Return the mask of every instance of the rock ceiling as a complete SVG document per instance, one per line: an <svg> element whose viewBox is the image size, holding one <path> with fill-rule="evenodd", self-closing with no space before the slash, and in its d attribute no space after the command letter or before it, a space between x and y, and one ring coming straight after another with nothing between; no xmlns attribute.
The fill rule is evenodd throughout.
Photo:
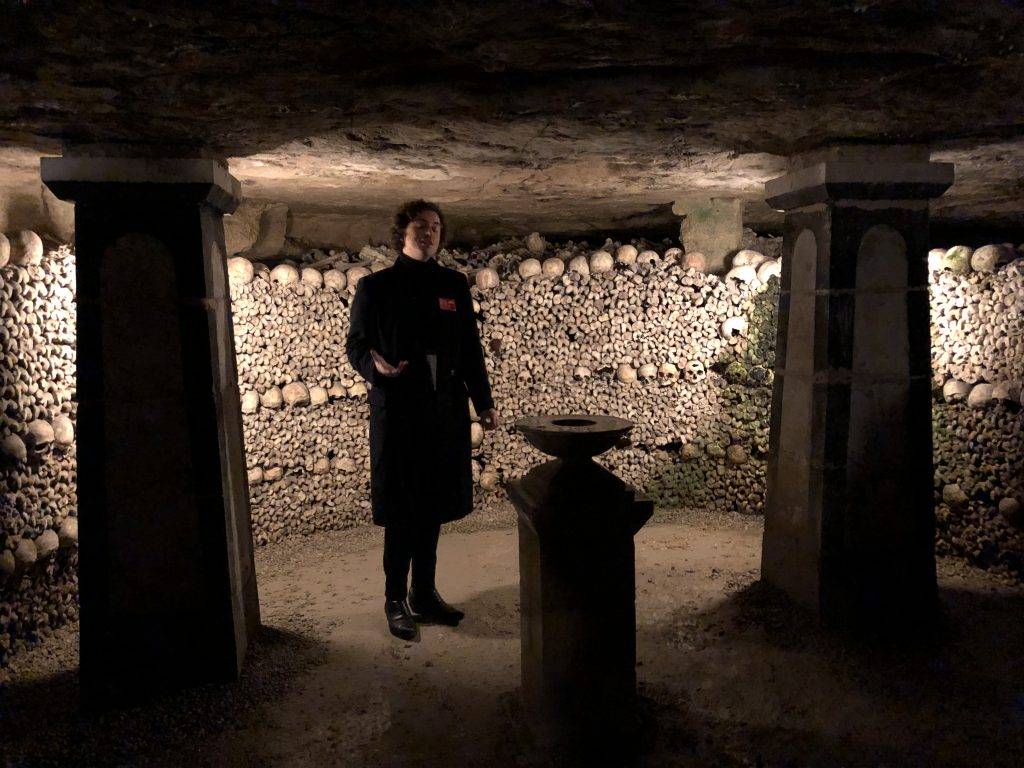
<svg viewBox="0 0 1024 768"><path fill-rule="evenodd" d="M737 196L747 199L751 223L776 221L761 200L763 182L785 170L787 154L836 142L931 142L935 158L957 162L957 184L934 208L939 220L1024 225L1024 7L1012 0L884 2L880 0L636 2L620 1L387 3L221 1L200 9L185 3L22 2L8 5L0 61L0 160L10 184L34 184L38 153L59 152L63 141L204 143L227 155L247 197L288 203L293 212L380 215L402 198L420 194L442 200L456 217L514 230L610 229L670 221L672 201L689 196Z"/></svg>

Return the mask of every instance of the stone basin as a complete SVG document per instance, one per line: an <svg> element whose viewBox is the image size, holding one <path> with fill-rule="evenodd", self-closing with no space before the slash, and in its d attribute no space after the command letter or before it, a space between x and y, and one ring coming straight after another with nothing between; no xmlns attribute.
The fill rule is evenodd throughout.
<svg viewBox="0 0 1024 768"><path fill-rule="evenodd" d="M523 434L529 443L547 455L569 460L584 460L603 453L615 445L618 440L627 434L634 426L631 421L617 417L606 415L574 414L558 414L525 417L516 421L514 426Z"/></svg>

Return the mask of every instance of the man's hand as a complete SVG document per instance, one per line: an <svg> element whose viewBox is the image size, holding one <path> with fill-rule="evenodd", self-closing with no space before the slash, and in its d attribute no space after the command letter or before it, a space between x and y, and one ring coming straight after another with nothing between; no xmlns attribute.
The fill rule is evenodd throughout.
<svg viewBox="0 0 1024 768"><path fill-rule="evenodd" d="M479 415L480 425L486 430L491 430L495 428L499 425L499 417L497 411L493 408L492 408Z"/></svg>
<svg viewBox="0 0 1024 768"><path fill-rule="evenodd" d="M379 353L371 348L370 353L377 371L385 376L392 377L398 376L408 364L407 360L401 360L397 366L393 366L386 361Z"/></svg>

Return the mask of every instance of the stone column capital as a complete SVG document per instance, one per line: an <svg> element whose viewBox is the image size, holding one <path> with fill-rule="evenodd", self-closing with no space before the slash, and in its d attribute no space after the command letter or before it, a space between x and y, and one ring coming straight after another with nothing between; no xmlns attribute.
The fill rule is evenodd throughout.
<svg viewBox="0 0 1024 768"><path fill-rule="evenodd" d="M789 211L817 204L847 201L925 201L941 196L954 182L954 164L914 160L827 159L798 168L784 176L768 181L765 185L765 199L770 206L778 210Z"/></svg>
<svg viewBox="0 0 1024 768"><path fill-rule="evenodd" d="M171 196L208 205L220 213L232 213L236 208L241 196L240 183L229 172L225 162L215 157L92 156L71 154L59 157L45 157L41 159L41 177L44 184L60 199L80 202L95 196L107 197L116 192L126 193L134 197Z"/></svg>

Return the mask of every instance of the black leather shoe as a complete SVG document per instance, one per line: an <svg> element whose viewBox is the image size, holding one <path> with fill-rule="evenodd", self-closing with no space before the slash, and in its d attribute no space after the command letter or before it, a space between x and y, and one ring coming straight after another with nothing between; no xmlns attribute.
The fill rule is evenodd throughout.
<svg viewBox="0 0 1024 768"><path fill-rule="evenodd" d="M414 640L417 634L417 627L405 600L385 600L385 613L391 634L404 640Z"/></svg>
<svg viewBox="0 0 1024 768"><path fill-rule="evenodd" d="M420 623L433 623L456 627L464 617L464 613L445 602L435 588L425 591L417 592L414 587L410 592L409 599L409 606L413 613L413 618Z"/></svg>

